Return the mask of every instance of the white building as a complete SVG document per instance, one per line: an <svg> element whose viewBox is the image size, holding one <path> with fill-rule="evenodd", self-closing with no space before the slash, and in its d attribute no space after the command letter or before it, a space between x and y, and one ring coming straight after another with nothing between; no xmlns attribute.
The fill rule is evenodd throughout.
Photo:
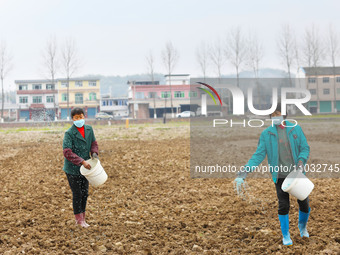
<svg viewBox="0 0 340 255"><path fill-rule="evenodd" d="M111 114L116 118L124 117L128 117L129 113L128 106L128 98L126 97L115 97L105 96L105 95L101 97L100 104L100 110L107 113Z"/></svg>
<svg viewBox="0 0 340 255"><path fill-rule="evenodd" d="M17 104L12 103L8 102L5 101L4 106L4 112L3 119L1 119L1 116L0 117L0 122L7 121L12 121L17 120L18 116L18 108ZM0 99L0 115L1 115L1 107L2 103Z"/></svg>
<svg viewBox="0 0 340 255"><path fill-rule="evenodd" d="M18 105L19 116L20 120L34 120L39 121L50 120L54 120L58 113L58 93L56 89L56 85L49 80L16 80L15 82L17 94L16 97L16 101Z"/></svg>

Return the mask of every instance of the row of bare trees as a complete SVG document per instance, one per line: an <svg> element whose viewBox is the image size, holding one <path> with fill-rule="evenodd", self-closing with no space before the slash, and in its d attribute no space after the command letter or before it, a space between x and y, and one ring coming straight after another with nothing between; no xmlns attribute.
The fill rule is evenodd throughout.
<svg viewBox="0 0 340 255"><path fill-rule="evenodd" d="M308 67L315 67L323 65L332 66L335 74L335 68L338 63L340 46L339 43L339 34L332 24L326 33L321 34L317 25L312 25L306 28L303 34L298 37L292 27L288 24L283 24L277 36L276 44L277 50L277 56L288 75L290 80L292 77L292 71L296 71L302 65ZM211 67L215 72L220 81L222 75L222 71L227 61L233 67L237 80L237 84L239 84L239 75L241 70L252 70L255 78L259 78L259 68L263 66L264 50L263 44L258 38L254 30L247 34L239 26L231 29L226 35L224 39L218 38L215 42L211 43L202 42L197 48L196 53L197 61L204 79L206 78L208 68Z"/></svg>
<svg viewBox="0 0 340 255"><path fill-rule="evenodd" d="M277 34L276 43L277 55L278 59L288 75L290 86L293 86L292 81L292 73L296 73L300 66L313 67L316 73L317 67L323 65L333 67L334 78L336 74L336 66L338 63L340 50L339 39L339 34L336 30L333 25L329 25L328 32L321 34L318 27L314 24L305 28L305 31L298 36L292 27L288 24L283 24ZM263 60L265 55L263 43L259 39L255 31L251 31L246 34L239 25L229 30L224 39L219 38L211 43L201 42L196 49L196 58L204 80L206 79L209 67L214 70L219 81L221 82L224 66L228 63L233 67L233 71L236 75L237 83L239 87L239 82L240 72L244 70L251 70L255 78L259 78L259 71L263 64ZM171 108L172 116L174 117L173 110L171 81L171 76L178 61L179 57L178 51L171 42L167 42L161 53L162 62L169 77ZM148 70L152 82L154 82L155 60L153 53L150 51L146 58ZM156 103L154 97L154 109L156 108ZM156 112L154 111L154 117L156 118ZM165 99L165 109L166 107L166 97Z"/></svg>
<svg viewBox="0 0 340 255"><path fill-rule="evenodd" d="M333 74L336 75L335 68L338 63L340 50L338 31L331 25L326 33L321 34L318 27L314 25L307 27L302 35L297 36L295 32L289 24L283 24L277 36L277 55L286 71L290 80L292 77L292 70L296 71L299 66L303 65L309 67L316 67L322 65L329 65L333 67ZM240 26L231 28L224 39L219 38L213 43L202 42L196 49L196 57L204 80L207 76L207 69L213 67L220 82L224 67L227 62L231 64L236 74L237 84L239 87L239 75L242 70L252 70L255 78L259 78L259 69L263 66L264 50L263 44L254 31L245 34L242 29ZM47 42L43 54L43 65L44 71L54 85L56 74L60 72L66 77L67 89L67 108L69 112L69 80L79 68L80 64L75 41L72 39L68 39L59 47L55 37L51 37ZM165 45L161 53L161 58L168 77L170 88L170 100L172 117L174 117L172 97L171 80L171 76L179 59L179 55L178 51L174 46L170 40ZM0 77L2 97L1 118L3 118L4 102L4 81L9 72L12 67L12 58L4 40L0 44ZM155 59L153 53L151 52L146 56L148 72L154 83ZM165 105L167 100L167 95L165 98ZM156 118L156 111L154 115Z"/></svg>
<svg viewBox="0 0 340 255"><path fill-rule="evenodd" d="M59 48L56 37L51 37L46 43L45 48L43 52L43 67L48 78L52 84L55 84L55 78L58 73L63 74L66 79L67 93L67 116L70 116L69 109L69 82L80 66L80 62L77 49L76 42L71 38L66 39L63 44L61 44ZM54 101L55 104L55 98Z"/></svg>
<svg viewBox="0 0 340 255"><path fill-rule="evenodd" d="M42 53L42 72L49 81L56 86L55 81L56 75L60 73L65 76L67 85L67 101L68 117L69 115L69 83L70 79L78 69L80 67L80 63L79 58L77 53L77 49L75 41L71 38L65 40L63 44L61 44L59 48L57 41L55 37L50 37L47 41ZM0 44L0 75L2 100L1 111L1 119L3 119L4 113L4 86L5 88L4 81L12 67L12 57L6 44L3 40ZM54 106L56 101L54 97Z"/></svg>
<svg viewBox="0 0 340 255"><path fill-rule="evenodd" d="M236 74L237 84L239 87L239 75L241 70L248 69L253 70L255 78L259 76L260 65L264 55L263 45L258 39L255 33L251 33L246 37L242 32L241 27L236 27L231 29L224 40L219 38L211 44L203 42L196 48L196 57L202 74L204 79L207 77L207 71L209 66L213 66L220 83L222 76L222 69L228 61L233 67Z"/></svg>

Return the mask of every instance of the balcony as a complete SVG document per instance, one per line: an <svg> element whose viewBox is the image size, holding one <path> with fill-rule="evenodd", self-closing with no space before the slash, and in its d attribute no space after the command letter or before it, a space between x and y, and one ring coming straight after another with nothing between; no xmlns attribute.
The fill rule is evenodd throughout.
<svg viewBox="0 0 340 255"><path fill-rule="evenodd" d="M69 101L69 105L72 106L77 106L81 107L86 106L99 106L99 100L94 100L96 101L92 100L91 101L89 100L83 100L83 103L77 103L74 101ZM63 102L59 102L60 107L61 106L65 106L63 107L67 106L67 101L61 101Z"/></svg>
<svg viewBox="0 0 340 255"><path fill-rule="evenodd" d="M98 103L101 101L99 99L93 100L89 100L87 99L83 101L86 103Z"/></svg>
<svg viewBox="0 0 340 255"><path fill-rule="evenodd" d="M16 91L18 95L24 95L41 94L56 94L59 92L56 90L18 90Z"/></svg>

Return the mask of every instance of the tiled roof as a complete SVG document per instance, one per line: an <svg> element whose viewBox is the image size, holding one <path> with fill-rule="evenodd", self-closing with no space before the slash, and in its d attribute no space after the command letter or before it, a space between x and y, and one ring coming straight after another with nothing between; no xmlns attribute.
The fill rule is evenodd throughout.
<svg viewBox="0 0 340 255"><path fill-rule="evenodd" d="M335 69L332 68L334 67L315 67L317 68L311 67L302 67L305 72L306 76L323 75L332 75L337 74L335 75L340 75L340 67L335 67Z"/></svg>
<svg viewBox="0 0 340 255"><path fill-rule="evenodd" d="M173 76L190 76L190 74L174 74L168 75L169 74L165 75L164 76L164 77Z"/></svg>
<svg viewBox="0 0 340 255"><path fill-rule="evenodd" d="M15 82L16 84L21 83L51 83L52 81L53 80L43 79L38 79L34 80L34 79L32 80L15 80ZM96 81L101 79L97 77L92 77L90 78L71 78L68 80L73 81ZM67 79L65 78L59 78L54 80L55 82L62 81L67 81Z"/></svg>
<svg viewBox="0 0 340 255"><path fill-rule="evenodd" d="M36 80L15 80L15 83L50 83L53 81L51 80L38 79ZM55 82L57 81L56 79Z"/></svg>

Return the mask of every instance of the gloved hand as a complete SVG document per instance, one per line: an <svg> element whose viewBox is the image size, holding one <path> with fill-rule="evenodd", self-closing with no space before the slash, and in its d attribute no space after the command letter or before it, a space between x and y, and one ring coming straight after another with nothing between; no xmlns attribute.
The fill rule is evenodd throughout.
<svg viewBox="0 0 340 255"><path fill-rule="evenodd" d="M91 157L99 160L99 158L97 154L98 153L94 153L91 155L93 156Z"/></svg>
<svg viewBox="0 0 340 255"><path fill-rule="evenodd" d="M242 187L244 186L244 182L245 183L243 178L239 177L237 177L234 181L234 190L235 188L238 196L239 194L239 196L243 194Z"/></svg>

